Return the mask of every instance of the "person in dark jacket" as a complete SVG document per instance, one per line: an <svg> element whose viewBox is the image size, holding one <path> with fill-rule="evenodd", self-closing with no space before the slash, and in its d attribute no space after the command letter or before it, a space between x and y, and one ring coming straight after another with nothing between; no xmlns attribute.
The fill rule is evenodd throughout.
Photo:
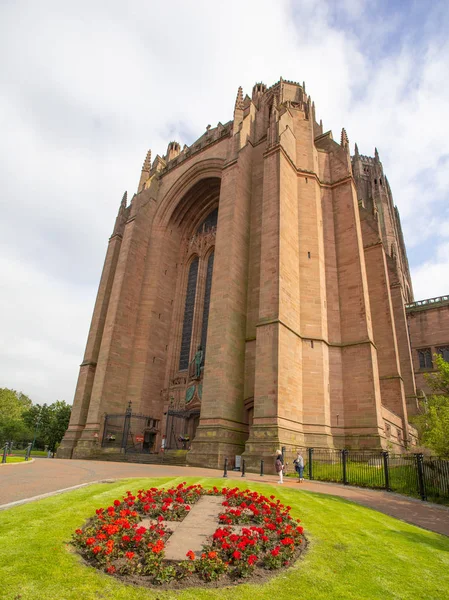
<svg viewBox="0 0 449 600"><path fill-rule="evenodd" d="M299 477L299 482L305 481L304 480L303 476L304 466L304 459L300 451L299 453L298 451L297 456L293 462L294 465Z"/></svg>
<svg viewBox="0 0 449 600"><path fill-rule="evenodd" d="M279 480L278 483L281 484L283 483L284 460L281 450L277 450L276 453L275 469L279 476Z"/></svg>

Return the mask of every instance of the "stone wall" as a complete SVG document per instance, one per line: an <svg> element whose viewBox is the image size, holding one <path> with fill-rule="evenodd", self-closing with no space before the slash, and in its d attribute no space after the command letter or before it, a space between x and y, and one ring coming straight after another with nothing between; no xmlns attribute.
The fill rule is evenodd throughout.
<svg viewBox="0 0 449 600"><path fill-rule="evenodd" d="M301 85L281 80L273 86L256 85L251 98L238 91L232 121L208 130L188 148L171 141L164 157L145 158L138 189L129 206L125 195L109 245L75 398L71 422L58 455L83 457L99 450L105 413L123 413L130 401L133 410L161 422L154 449L159 450L166 432L167 412L175 406L186 408L186 390L195 388L193 404L202 410L187 462L216 467L242 453L249 469L257 467L263 457L271 470L275 451L283 445L292 453L296 447L387 448L394 422L396 447L405 449L408 439L408 408L416 399L403 300L410 297L411 286L402 235L388 185L377 180L383 172L377 153L374 159L351 158L347 135L343 129L340 144L316 121L314 104ZM206 261L211 251L215 252L204 369L199 380L179 365L188 269L195 256L199 262L189 359L193 360L199 342L204 308ZM217 229L198 233L198 226L218 207ZM362 174L366 164L372 165L371 174Z"/></svg>

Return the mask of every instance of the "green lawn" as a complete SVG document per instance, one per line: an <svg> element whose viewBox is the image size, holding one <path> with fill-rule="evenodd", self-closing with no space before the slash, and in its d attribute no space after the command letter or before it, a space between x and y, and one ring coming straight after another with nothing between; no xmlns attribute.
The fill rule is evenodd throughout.
<svg viewBox="0 0 449 600"><path fill-rule="evenodd" d="M177 598L181 600L211 599L234 600L288 600L292 599L329 600L442 600L448 598L449 582L449 538L417 528L374 511L335 497L252 482L251 488L269 495L273 493L284 503L293 506L292 515L301 519L310 542L308 553L292 568L283 572L262 586L246 584L231 588L186 590L182 592L161 592L124 585L92 568L83 566L67 544L74 529L81 526L97 507L106 506L129 489L133 491L157 485L169 486L184 481L200 483L205 486L224 485L224 479L167 478L163 479L136 479L110 484L98 484L5 511L0 513L0 575L2 600L95 600L165 600Z"/></svg>
<svg viewBox="0 0 449 600"><path fill-rule="evenodd" d="M9 463L24 462L24 457L16 456L7 456L6 458L6 462ZM0 460L1 462L1 458Z"/></svg>
<svg viewBox="0 0 449 600"><path fill-rule="evenodd" d="M43 450L39 450L33 449L31 453L31 456L47 456L47 452ZM26 449L19 449L13 448L12 453L19 456L24 456L26 452Z"/></svg>

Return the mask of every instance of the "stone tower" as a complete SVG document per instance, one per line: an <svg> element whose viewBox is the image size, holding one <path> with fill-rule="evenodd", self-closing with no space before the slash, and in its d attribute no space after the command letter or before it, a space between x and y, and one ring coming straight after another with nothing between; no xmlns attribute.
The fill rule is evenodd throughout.
<svg viewBox="0 0 449 600"><path fill-rule="evenodd" d="M282 446L292 450L299 446L365 448L384 448L388 444L400 451L408 445L415 431L408 424L407 405L417 405L404 305L412 300L412 289L399 217L376 150L374 158L351 154L345 129L338 144L316 119L315 106L302 84L281 80L271 87L256 83L250 99L239 87L232 121L210 128L189 147L170 142L165 157L145 158L137 193L128 205L124 195L109 244L69 427L57 455L83 457L105 450L105 415L124 413L127 406L149 419L139 439L151 430L151 451L176 447L181 443L190 450L186 459L193 465L221 466L223 458L243 454L250 468ZM392 424L398 436L386 440Z"/></svg>

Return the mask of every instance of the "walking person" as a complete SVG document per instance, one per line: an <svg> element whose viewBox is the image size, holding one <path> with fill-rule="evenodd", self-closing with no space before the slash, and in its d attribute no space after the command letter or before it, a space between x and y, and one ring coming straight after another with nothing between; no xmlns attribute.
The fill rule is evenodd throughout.
<svg viewBox="0 0 449 600"><path fill-rule="evenodd" d="M283 480L284 462L283 456L281 450L277 450L276 453L275 469L279 476L279 480L278 482L279 484L283 484Z"/></svg>
<svg viewBox="0 0 449 600"><path fill-rule="evenodd" d="M297 456L293 462L295 466L295 470L297 471L299 477L299 481L300 483L304 480L303 476L304 468L304 459L300 451L298 451Z"/></svg>

